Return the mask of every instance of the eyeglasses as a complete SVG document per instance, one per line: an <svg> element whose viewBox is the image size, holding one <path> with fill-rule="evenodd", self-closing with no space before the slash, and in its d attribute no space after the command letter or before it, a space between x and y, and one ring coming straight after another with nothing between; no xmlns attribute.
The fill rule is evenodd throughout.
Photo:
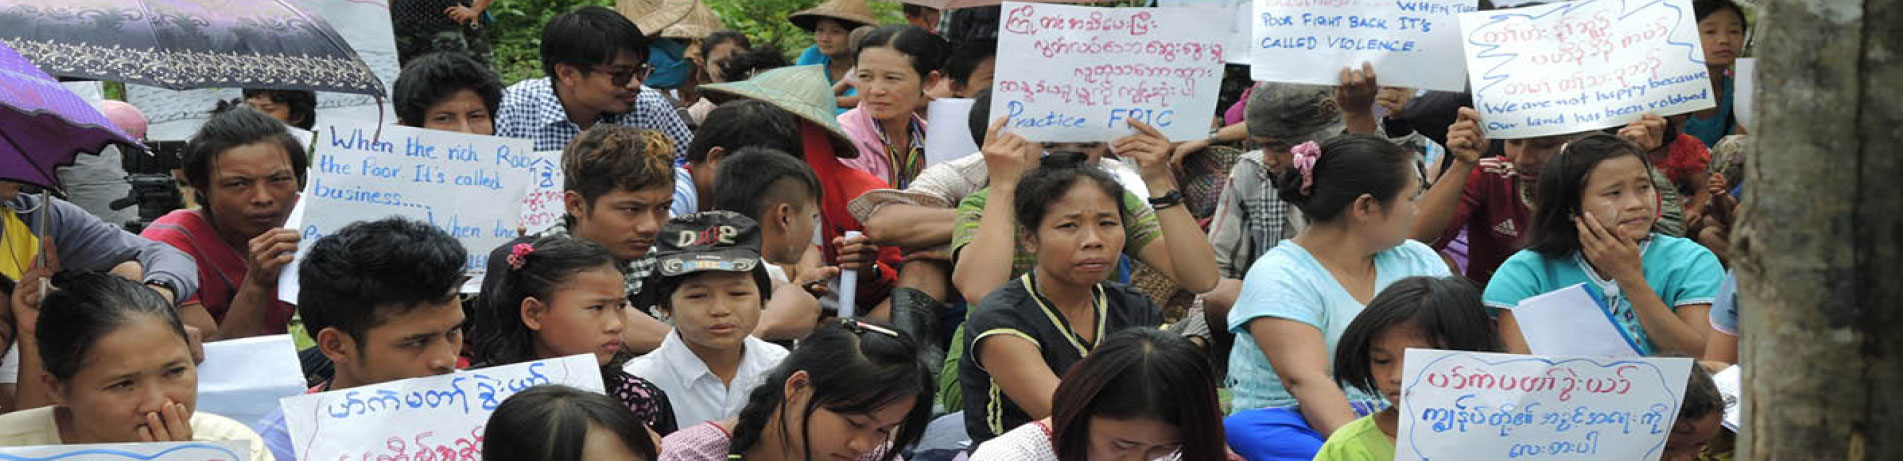
<svg viewBox="0 0 1903 461"><path fill-rule="evenodd" d="M619 86L626 86L631 82L637 80L646 80L652 73L655 69L650 65L644 63L637 66L631 67L605 67L597 66L590 71L595 72L599 72L607 74L610 78L613 84Z"/></svg>

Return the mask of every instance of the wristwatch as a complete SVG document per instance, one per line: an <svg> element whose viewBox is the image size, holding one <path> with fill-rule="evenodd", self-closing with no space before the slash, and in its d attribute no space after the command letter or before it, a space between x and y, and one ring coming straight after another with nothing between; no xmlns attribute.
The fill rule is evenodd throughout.
<svg viewBox="0 0 1903 461"><path fill-rule="evenodd" d="M169 280L161 279L152 279L144 282L144 285L155 287L162 288L171 293L173 297L178 297L178 290L175 284ZM176 299L167 300L176 303Z"/></svg>
<svg viewBox="0 0 1903 461"><path fill-rule="evenodd" d="M1147 201L1151 206L1153 210L1161 210L1182 204L1184 199L1183 196L1179 190L1172 190L1160 196L1154 196Z"/></svg>

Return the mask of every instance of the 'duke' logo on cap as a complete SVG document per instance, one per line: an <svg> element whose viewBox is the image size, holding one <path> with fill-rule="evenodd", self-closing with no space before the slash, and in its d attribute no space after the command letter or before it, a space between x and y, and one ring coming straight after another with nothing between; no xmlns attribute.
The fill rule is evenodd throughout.
<svg viewBox="0 0 1903 461"><path fill-rule="evenodd" d="M678 232L677 246L682 248L705 245L720 244L731 245L735 244L734 238L739 232L734 226L720 225L700 231L682 231Z"/></svg>

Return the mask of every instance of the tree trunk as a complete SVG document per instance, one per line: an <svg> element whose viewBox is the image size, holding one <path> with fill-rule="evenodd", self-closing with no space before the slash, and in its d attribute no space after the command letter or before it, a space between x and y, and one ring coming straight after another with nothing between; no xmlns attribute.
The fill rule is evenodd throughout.
<svg viewBox="0 0 1903 461"><path fill-rule="evenodd" d="M1736 236L1743 334L1740 353L1744 367L1744 418L1739 460L1828 459L1903 459L1903 206L1903 64L1903 0L1771 0L1759 14L1759 123L1748 162L1746 212Z"/></svg>

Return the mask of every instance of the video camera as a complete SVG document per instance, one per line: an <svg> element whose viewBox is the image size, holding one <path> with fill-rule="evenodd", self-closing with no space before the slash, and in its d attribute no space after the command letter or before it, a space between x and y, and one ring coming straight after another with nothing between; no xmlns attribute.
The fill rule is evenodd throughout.
<svg viewBox="0 0 1903 461"><path fill-rule="evenodd" d="M138 219L122 224L128 232L138 233L155 220L172 211L183 207L183 196L171 171L182 168L181 155L186 145L185 141L146 141L148 152L130 152L122 156L122 166L127 173L126 178L131 187L127 196L113 201L109 206L115 210L138 205Z"/></svg>

